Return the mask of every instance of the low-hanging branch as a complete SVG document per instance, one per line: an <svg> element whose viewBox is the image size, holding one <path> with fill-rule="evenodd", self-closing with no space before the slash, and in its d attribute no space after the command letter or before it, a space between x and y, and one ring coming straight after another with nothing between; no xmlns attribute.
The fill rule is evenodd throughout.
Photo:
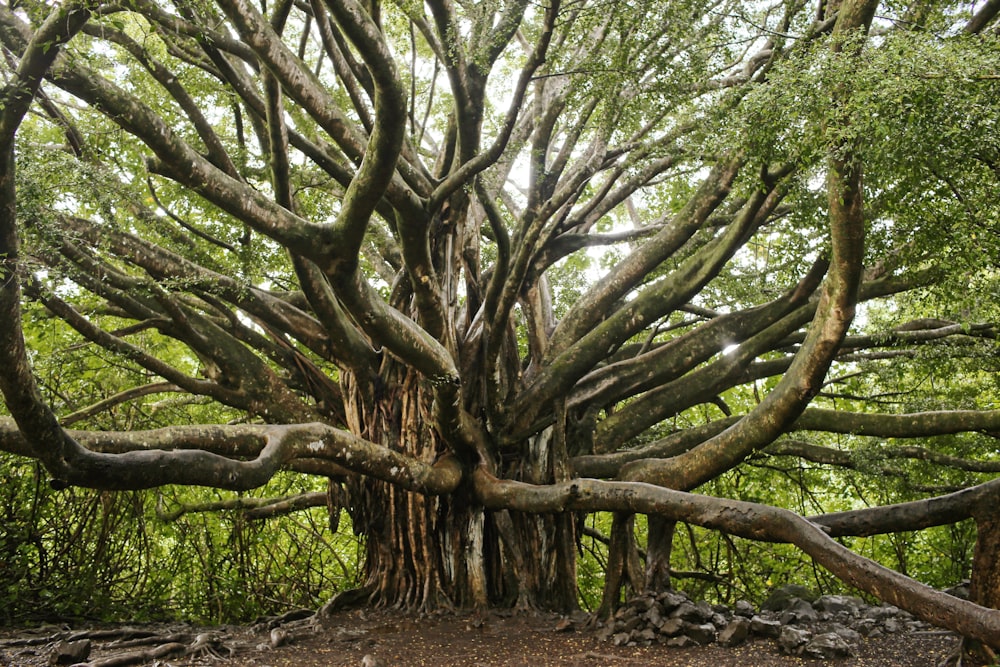
<svg viewBox="0 0 1000 667"><path fill-rule="evenodd" d="M718 530L737 536L760 541L784 542L793 544L843 581L901 608L930 623L951 629L995 647L1000 647L1000 610L988 609L932 588L854 553L831 538L821 526L788 510L759 504L698 495L637 482L614 482L582 478L544 486L497 479L480 468L473 475L476 494L487 508L534 512L607 511L647 514ZM998 482L977 492L995 496L1000 486Z"/></svg>
<svg viewBox="0 0 1000 667"><path fill-rule="evenodd" d="M920 460L955 469L979 473L1000 473L1000 461L990 460L974 460L937 452L925 447L913 446L886 446L871 450L864 450L865 462L875 459L907 459ZM773 455L798 457L811 462L855 469L861 468L868 464L860 461L859 452L837 449L799 440L783 439L768 447L764 452Z"/></svg>
<svg viewBox="0 0 1000 667"><path fill-rule="evenodd" d="M367 441L324 423L286 425L178 426L146 431L116 432L65 431L65 436L74 446L52 482L58 486L74 485L107 489L144 489L168 484L199 485L239 491L259 487L271 479L277 471L299 459L321 459L335 463L346 469L376 477L410 490L437 495L454 491L462 476L460 465L451 457L444 457L432 465ZM34 453L26 438L10 418L0 418L0 449L30 457Z"/></svg>
<svg viewBox="0 0 1000 667"><path fill-rule="evenodd" d="M315 507L325 507L327 503L327 492L306 492L278 498L265 498L241 497L201 503L182 503L168 510L162 504L162 497L157 504L156 511L157 518L165 522L172 522L187 514L240 510L247 519L259 520L283 515L300 510Z"/></svg>

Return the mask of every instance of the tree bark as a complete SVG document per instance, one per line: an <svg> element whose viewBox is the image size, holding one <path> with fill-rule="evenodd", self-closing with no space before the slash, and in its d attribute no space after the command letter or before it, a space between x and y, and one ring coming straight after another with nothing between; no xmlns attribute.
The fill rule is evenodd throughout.
<svg viewBox="0 0 1000 667"><path fill-rule="evenodd" d="M362 477L349 483L354 529L365 537L364 588L373 604L425 611L452 606L482 606L488 603L484 569L486 524L484 512L458 493L440 496L427 495L404 490L392 483L371 477ZM448 451L434 424L432 388L414 371L386 356L375 386L376 395L372 401L356 395L348 420L351 432L424 463L432 463ZM355 382L350 374L345 374L345 393L356 394L368 384Z"/></svg>
<svg viewBox="0 0 1000 667"><path fill-rule="evenodd" d="M645 576L645 583L647 590L659 591L669 589L671 585L671 571L670 560L676 523L657 516L648 516L648 529Z"/></svg>
<svg viewBox="0 0 1000 667"><path fill-rule="evenodd" d="M974 515L977 528L977 540L973 560L970 590L970 596L973 601L982 606L996 609L1000 607L1000 546L1000 514L996 511L995 506L981 508Z"/></svg>
<svg viewBox="0 0 1000 667"><path fill-rule="evenodd" d="M789 511L748 502L702 496L635 482L611 482L589 479L576 479L568 482L539 486L495 479L483 470L477 470L474 477L476 495L488 508L530 509L534 511L609 510L626 513L637 512L718 530L749 539L792 543L844 582L899 607L932 624L951 629L1000 649L1000 612L938 591L854 553L828 536L821 527Z"/></svg>

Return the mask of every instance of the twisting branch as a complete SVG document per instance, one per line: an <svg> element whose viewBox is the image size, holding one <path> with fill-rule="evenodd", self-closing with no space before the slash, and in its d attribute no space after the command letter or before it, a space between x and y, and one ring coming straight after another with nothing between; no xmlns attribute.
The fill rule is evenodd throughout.
<svg viewBox="0 0 1000 667"><path fill-rule="evenodd" d="M423 463L325 424L309 423L289 425L178 426L146 431L113 432L65 431L65 436L74 446L58 470L50 470L56 486L73 485L107 489L141 489L173 484L208 486L237 491L249 490L265 484L279 469L298 460L319 459L335 463L344 469L376 477L406 489L434 495L450 493L457 487L462 475L460 466L453 458L445 457L433 464ZM0 417L0 449L18 454L36 456L35 448L13 420Z"/></svg>
<svg viewBox="0 0 1000 667"><path fill-rule="evenodd" d="M923 620L952 629L993 646L1000 646L1000 610L988 609L926 586L854 553L831 538L820 526L790 511L764 505L685 493L647 484L631 482L609 482L584 478L543 486L499 480L480 469L474 473L475 490L482 503L491 509L508 509L534 512L607 511L648 514L720 531L749 539L792 543L845 582L912 613ZM995 484L987 491L995 496L999 487Z"/></svg>
<svg viewBox="0 0 1000 667"><path fill-rule="evenodd" d="M30 435L30 444L24 449L40 459L52 470L63 468L63 456L74 446L64 435L53 413L44 402L32 373L22 329L20 301L22 272L18 231L14 141L17 130L23 120L44 76L59 57L62 45L82 29L91 16L84 5L69 3L54 8L38 30L24 46L20 64L14 77L0 92L0 226L0 319L6 324L0 328L0 366L5 370L0 375L0 389L8 409L22 431Z"/></svg>

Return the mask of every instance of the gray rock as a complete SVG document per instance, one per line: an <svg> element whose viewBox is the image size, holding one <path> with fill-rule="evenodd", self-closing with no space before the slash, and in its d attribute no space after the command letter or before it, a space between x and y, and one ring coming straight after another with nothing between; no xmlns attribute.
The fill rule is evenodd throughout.
<svg viewBox="0 0 1000 667"><path fill-rule="evenodd" d="M87 639L72 641L61 640L57 643L49 657L49 664L54 666L57 665L70 665L86 661L90 654L91 650L91 641Z"/></svg>
<svg viewBox="0 0 1000 667"><path fill-rule="evenodd" d="M612 643L616 646L623 646L628 644L631 640L631 635L626 632L621 632L613 635L612 639Z"/></svg>
<svg viewBox="0 0 1000 667"><path fill-rule="evenodd" d="M640 612L648 611L656 602L654 597L647 595L642 595L632 599L629 604L634 607Z"/></svg>
<svg viewBox="0 0 1000 667"><path fill-rule="evenodd" d="M763 617L758 615L751 618L751 630L753 634L765 637L776 638L780 635L782 627L780 621Z"/></svg>
<svg viewBox="0 0 1000 667"><path fill-rule="evenodd" d="M749 637L751 626L751 620L743 616L736 616L719 632L717 640L719 644L725 647L729 647L736 646L743 643Z"/></svg>
<svg viewBox="0 0 1000 667"><path fill-rule="evenodd" d="M873 631L877 629L877 623L874 619L866 618L861 618L852 623L852 628L859 632L863 637L869 637Z"/></svg>
<svg viewBox="0 0 1000 667"><path fill-rule="evenodd" d="M953 586L944 590L944 592L961 599L968 600L970 595L970 580L965 580Z"/></svg>
<svg viewBox="0 0 1000 667"><path fill-rule="evenodd" d="M672 611L670 617L679 618L685 621L696 624L708 622L714 613L711 607L707 602L701 601L697 603L693 603L689 601L685 601Z"/></svg>
<svg viewBox="0 0 1000 667"><path fill-rule="evenodd" d="M672 618L666 620L659 626L658 630L660 634L672 637L679 635L684 630L684 622L679 618Z"/></svg>
<svg viewBox="0 0 1000 667"><path fill-rule="evenodd" d="M686 635L679 635L671 638L666 641L667 646L675 648L686 648L695 645L695 641Z"/></svg>
<svg viewBox="0 0 1000 667"><path fill-rule="evenodd" d="M906 626L905 626L904 622L896 618L886 618L882 624L884 631L890 634L895 634L904 630Z"/></svg>
<svg viewBox="0 0 1000 667"><path fill-rule="evenodd" d="M817 599L817 594L809 589L801 585L789 584L778 588L773 591L761 606L761 610L778 611L782 611L790 606L795 599L805 600L811 602Z"/></svg>
<svg viewBox="0 0 1000 667"><path fill-rule="evenodd" d="M837 633L830 632L817 635L808 641L802 649L802 653L810 657L826 659L846 657L851 655L851 646L841 637Z"/></svg>
<svg viewBox="0 0 1000 667"><path fill-rule="evenodd" d="M814 623L819 620L819 614L813 607L811 603L803 599L792 599L790 604L781 614L780 619L783 624L797 624L801 625Z"/></svg>
<svg viewBox="0 0 1000 667"><path fill-rule="evenodd" d="M777 639L778 646L782 653L793 655L800 655L804 646L812 639L812 633L807 630L790 626L783 626Z"/></svg>
<svg viewBox="0 0 1000 667"><path fill-rule="evenodd" d="M862 637L859 632L849 627L837 623L829 625L829 630L835 633L842 638L849 644L856 645L862 641Z"/></svg>
<svg viewBox="0 0 1000 667"><path fill-rule="evenodd" d="M657 627L662 624L663 620L662 606L658 603L656 603L648 610L643 614L643 618L653 627Z"/></svg>
<svg viewBox="0 0 1000 667"><path fill-rule="evenodd" d="M645 628L640 631L633 633L632 638L636 641L646 643L650 643L655 640L657 636L656 632L651 628Z"/></svg>
<svg viewBox="0 0 1000 667"><path fill-rule="evenodd" d="M617 610L614 617L619 620L626 620L638 616L639 612L633 605L626 605Z"/></svg>
<svg viewBox="0 0 1000 667"><path fill-rule="evenodd" d="M715 626L709 623L695 624L688 625L683 629L683 634L689 637L696 643L700 645L704 645L709 644L715 641L717 634Z"/></svg>
<svg viewBox="0 0 1000 667"><path fill-rule="evenodd" d="M287 644L290 638L288 632L280 627L277 627L270 630L269 637L271 647L276 648L281 646Z"/></svg>
<svg viewBox="0 0 1000 667"><path fill-rule="evenodd" d="M896 632L915 632L930 626L889 604L871 607L858 597L842 595L825 595L817 597L801 586L785 586L776 590L756 614L752 603L742 600L729 607L693 600L679 591L666 591L653 595L637 596L616 612L614 618L599 625L598 637L621 646L649 645L655 641L675 648L716 642L726 647L741 645L752 635L774 639L781 653L819 659L835 659L850 655L853 647L865 637L873 638Z"/></svg>
<svg viewBox="0 0 1000 667"><path fill-rule="evenodd" d="M833 614L844 614L857 615L864 605L864 601L855 596L833 595L822 595L813 602L813 607L820 612L829 612Z"/></svg>
<svg viewBox="0 0 1000 667"><path fill-rule="evenodd" d="M657 595L657 600L662 604L665 613L669 613L682 604L690 601L688 597L682 593L675 591L665 591Z"/></svg>
<svg viewBox="0 0 1000 667"><path fill-rule="evenodd" d="M890 605L884 605L882 606L874 606L867 609L864 613L864 617L878 620L882 620L897 616L900 611L897 607Z"/></svg>

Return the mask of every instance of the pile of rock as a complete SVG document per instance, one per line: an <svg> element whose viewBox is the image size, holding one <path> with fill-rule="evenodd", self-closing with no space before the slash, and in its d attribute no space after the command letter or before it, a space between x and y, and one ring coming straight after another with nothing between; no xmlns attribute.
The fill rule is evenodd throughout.
<svg viewBox="0 0 1000 667"><path fill-rule="evenodd" d="M899 632L927 630L929 626L894 606L870 606L858 597L839 595L817 596L799 585L778 588L759 609L747 601L739 601L732 608L692 600L682 592L672 591L637 596L617 611L613 618L601 627L600 637L617 645L642 645L656 642L678 647L716 643L727 647L736 646L754 637L774 639L782 653L825 659L850 656L860 640Z"/></svg>

